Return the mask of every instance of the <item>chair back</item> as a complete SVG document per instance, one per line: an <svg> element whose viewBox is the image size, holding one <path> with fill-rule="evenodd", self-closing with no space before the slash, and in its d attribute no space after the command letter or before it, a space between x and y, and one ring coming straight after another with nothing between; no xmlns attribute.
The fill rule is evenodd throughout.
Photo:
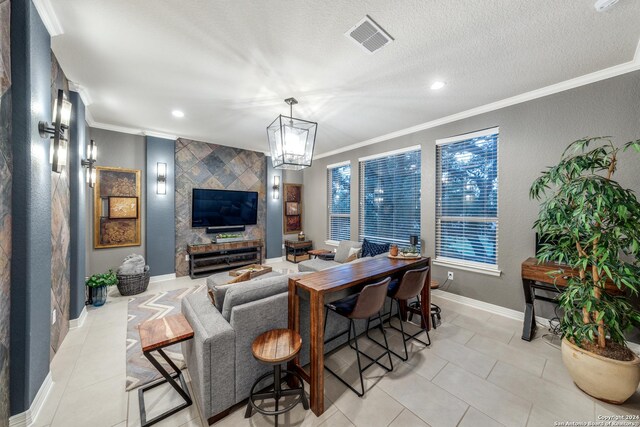
<svg viewBox="0 0 640 427"><path fill-rule="evenodd" d="M348 317L352 319L366 319L378 313L383 307L387 293L388 286L390 282L390 278L387 278L382 281L365 286L360 293L354 309Z"/></svg>
<svg viewBox="0 0 640 427"><path fill-rule="evenodd" d="M429 270L428 266L420 269L410 270L405 273L397 290L393 297L398 299L405 300L415 297L420 294L425 284Z"/></svg>

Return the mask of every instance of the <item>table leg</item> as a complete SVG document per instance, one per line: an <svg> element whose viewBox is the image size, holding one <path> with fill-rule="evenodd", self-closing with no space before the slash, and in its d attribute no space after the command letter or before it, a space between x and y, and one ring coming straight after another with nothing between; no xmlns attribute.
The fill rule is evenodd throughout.
<svg viewBox="0 0 640 427"><path fill-rule="evenodd" d="M296 283L293 279L289 279L288 286L288 328L300 334L299 321L299 298L297 291ZM295 358L288 362L288 370L294 372L298 372L299 360L299 352L295 357ZM291 388L298 387L297 378L290 376L288 378L288 384Z"/></svg>
<svg viewBox="0 0 640 427"><path fill-rule="evenodd" d="M311 346L310 351L310 402L311 409L316 416L320 416L324 411L324 311L324 295L319 292L312 292L310 295L310 342Z"/></svg>
<svg viewBox="0 0 640 427"><path fill-rule="evenodd" d="M527 279L523 279L523 288L525 300L525 312L524 317L522 339L527 341L531 341L535 332L536 326L535 320L534 301L534 297L532 285L532 281Z"/></svg>
<svg viewBox="0 0 640 427"><path fill-rule="evenodd" d="M430 312L431 314L431 291L430 287L431 281L431 269L429 267L427 274L426 280L422 290L421 295L420 302L422 311L420 312L425 314L423 317L421 314L421 327L425 328L428 331L430 331L432 326ZM428 266L430 267L430 261Z"/></svg>

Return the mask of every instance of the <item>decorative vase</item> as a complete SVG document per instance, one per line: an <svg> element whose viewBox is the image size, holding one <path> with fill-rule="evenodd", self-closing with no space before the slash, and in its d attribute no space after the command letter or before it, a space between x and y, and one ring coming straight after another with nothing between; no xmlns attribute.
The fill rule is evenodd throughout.
<svg viewBox="0 0 640 427"><path fill-rule="evenodd" d="M399 252L398 246L394 244L395 245L391 245L390 248L389 252L391 256L398 256L398 252Z"/></svg>
<svg viewBox="0 0 640 427"><path fill-rule="evenodd" d="M301 231L298 235L298 240L301 241L305 241L305 235L303 231Z"/></svg>
<svg viewBox="0 0 640 427"><path fill-rule="evenodd" d="M93 306L98 307L104 305L107 299L108 290L108 286L98 286L92 288L92 294Z"/></svg>
<svg viewBox="0 0 640 427"><path fill-rule="evenodd" d="M591 396L609 403L622 404L635 393L640 382L640 359L634 355L634 359L630 361L621 361L603 357L580 348L563 338L561 346L562 359L564 364L577 387L587 394Z"/></svg>

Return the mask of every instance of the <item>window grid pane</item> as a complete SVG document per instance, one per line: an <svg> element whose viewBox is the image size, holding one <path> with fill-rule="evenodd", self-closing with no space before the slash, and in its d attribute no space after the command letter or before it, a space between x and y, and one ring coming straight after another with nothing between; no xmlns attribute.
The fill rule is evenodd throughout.
<svg viewBox="0 0 640 427"><path fill-rule="evenodd" d="M415 150L407 152L368 160L360 161L360 212L359 235L360 242L365 239L378 243L393 243L403 246L409 246L409 236L414 235L420 236L420 216L421 150Z"/></svg>
<svg viewBox="0 0 640 427"><path fill-rule="evenodd" d="M328 240L350 240L350 198L351 168L349 164L337 167L328 169L328 177L327 181L328 185L328 198L329 202L328 211L328 231L327 236Z"/></svg>
<svg viewBox="0 0 640 427"><path fill-rule="evenodd" d="M461 136L461 140L437 146L436 230L436 256L445 258L483 264L497 268L498 228L498 134L493 132L467 139Z"/></svg>

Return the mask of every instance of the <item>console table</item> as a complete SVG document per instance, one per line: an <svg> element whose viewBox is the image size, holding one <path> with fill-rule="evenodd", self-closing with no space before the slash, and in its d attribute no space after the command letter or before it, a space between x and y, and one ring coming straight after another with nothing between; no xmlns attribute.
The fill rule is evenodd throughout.
<svg viewBox="0 0 640 427"><path fill-rule="evenodd" d="M285 240L286 260L295 263L297 263L301 261L311 259L308 251L312 249L313 245L311 240L300 241L290 240Z"/></svg>
<svg viewBox="0 0 640 427"><path fill-rule="evenodd" d="M189 255L189 271L190 277L194 279L208 276L218 271L239 267L252 264L262 264L263 260L263 252L264 244L262 239L255 240L247 240L235 242L192 245L187 245L187 251Z"/></svg>

